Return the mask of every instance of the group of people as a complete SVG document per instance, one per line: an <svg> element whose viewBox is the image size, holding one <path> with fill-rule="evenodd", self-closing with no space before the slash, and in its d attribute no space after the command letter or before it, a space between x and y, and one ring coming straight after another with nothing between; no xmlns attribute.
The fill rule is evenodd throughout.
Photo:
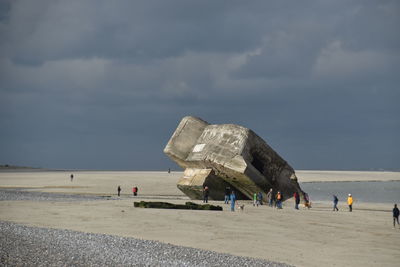
<svg viewBox="0 0 400 267"><path fill-rule="evenodd" d="M267 194L267 202L270 207L275 207L278 209L282 209L282 202L283 198L282 194L279 190L275 193L271 187ZM231 204L231 211L235 211L236 196L235 191L230 188L231 187L226 187L225 189L224 204ZM253 206L263 205L263 196L262 192L258 192L253 194ZM399 226L399 209L397 208L397 204L394 204L393 213L393 227L395 227L396 221ZM210 191L208 186L203 186L203 203L208 203L208 200ZM296 191L293 196L295 203L295 209L299 210L300 198L300 194ZM348 194L347 203L349 208L349 212L352 212L353 204L354 200L353 199L352 194ZM339 211L338 206L339 198L335 195L333 195L333 211ZM307 193L304 193L303 198L304 196L305 207L310 208L311 204ZM132 189L133 196L137 196L138 192L138 187L135 185ZM117 190L119 197L122 190L120 185ZM70 176L72 182L72 178L73 180L73 175Z"/></svg>
<svg viewBox="0 0 400 267"><path fill-rule="evenodd" d="M257 192L259 193L254 193L253 196L253 206L257 206L258 207L259 205L263 205L263 197L262 192Z"/></svg>
<svg viewBox="0 0 400 267"><path fill-rule="evenodd" d="M272 187L268 192L266 196L267 198L267 202L270 207L275 207L282 210L282 206L283 196L279 190L275 193ZM225 190L224 203L227 204L231 203L231 210L234 211L234 208L236 199L236 195L234 191L230 187L226 187ZM263 205L263 192L258 192L253 194L253 206ZM299 209L298 207L300 203L300 196L297 192L294 194L295 200L295 209ZM305 202L305 206L309 208L311 207L307 192L304 196ZM208 195L209 190L207 185L204 190L204 196L206 196L208 201ZM207 203L206 201L203 202Z"/></svg>
<svg viewBox="0 0 400 267"><path fill-rule="evenodd" d="M133 196L137 196L138 192L138 188L139 187L135 186L132 188L132 192ZM117 188L117 193L119 197L122 190L120 184Z"/></svg>
<svg viewBox="0 0 400 267"><path fill-rule="evenodd" d="M270 207L275 207L279 209L282 209L282 199L283 197L281 192L279 191L276 192L276 194L272 188L271 187L267 194L267 200Z"/></svg>
<svg viewBox="0 0 400 267"><path fill-rule="evenodd" d="M280 191L275 192L271 187L267 194L267 202L270 207L275 207L282 210L282 203L283 197ZM236 196L235 191L230 188L231 187L226 187L225 189L224 204L231 204L231 211L235 211ZM263 205L263 196L262 192L258 192L253 194L253 206ZM393 213L393 227L395 227L396 221L399 226L399 209L397 208L397 204L394 204ZM208 203L208 200L210 191L208 186L203 186L203 203ZM293 196L295 203L295 209L299 210L300 198L300 194L296 191ZM311 203L308 194L304 192L304 204L306 208L311 208ZM333 211L339 211L338 206L339 198L335 195L333 195ZM353 199L352 194L348 194L347 201L348 206L351 213L354 200ZM133 196L137 196L138 192L138 187L136 186L132 188ZM118 186L117 190L118 192L118 196L120 196L121 186ZM73 178L73 175L71 175L71 182Z"/></svg>
<svg viewBox="0 0 400 267"><path fill-rule="evenodd" d="M236 194L234 190L230 190L232 189L230 187L226 187L225 190L224 203L227 204L231 203L231 211L234 211L235 209L236 198Z"/></svg>
<svg viewBox="0 0 400 267"><path fill-rule="evenodd" d="M282 195L280 191L275 192L271 187L267 194L267 202L270 207L275 207L282 210ZM225 192L224 203L227 204L231 203L231 211L235 210L236 195L234 191L229 187L225 187ZM253 206L263 205L263 196L262 192L258 192L253 194ZM396 221L399 226L399 209L397 208L397 204L394 204L393 213L393 227L395 227ZM209 190L208 186L203 186L203 203L208 203L209 194ZM295 209L299 210L300 198L300 194L296 191L293 196L295 203ZM347 203L349 208L349 212L352 212L353 204L354 200L353 199L352 194L348 194ZM333 211L339 211L338 206L339 198L335 195L333 195ZM303 198L304 196L305 207L311 208L311 203L307 193L304 193ZM134 186L132 189L133 196L137 196L138 192L138 187ZM122 190L119 184L117 191L119 197ZM71 183L75 177L72 173L70 176ZM168 169L168 173L170 173L170 169Z"/></svg>
<svg viewBox="0 0 400 267"><path fill-rule="evenodd" d="M224 203L227 204L231 203L231 211L234 211L235 207L236 197L236 195L234 191L229 188L231 187L227 187L226 186L225 191ZM208 203L209 193L209 188L206 184L203 188L203 203Z"/></svg>
<svg viewBox="0 0 400 267"><path fill-rule="evenodd" d="M275 207L279 209L282 209L282 205L283 197L282 193L279 191L276 192L276 194L272 188L268 191L267 196L267 201L269 206L271 207ZM227 187L226 186L225 191L224 203L227 204L231 203L231 210L234 211L235 203L236 199L236 195L234 191L229 188L231 187ZM253 194L253 206L256 206L263 205L263 194L262 192L258 192ZM296 205L296 209L298 209L298 205L300 204L300 196L296 191L295 195ZM310 208L311 206L308 199L308 195L306 194L305 193L306 206ZM208 196L208 188L207 186L207 198Z"/></svg>
<svg viewBox="0 0 400 267"><path fill-rule="evenodd" d="M352 208L354 200L353 199L352 194L348 194L347 203L349 208L349 212L352 212ZM337 207L339 200L337 196L335 195L333 195L333 211L339 211L338 207Z"/></svg>
<svg viewBox="0 0 400 267"><path fill-rule="evenodd" d="M282 205L283 197L282 193L280 191L274 192L273 188L270 188L270 189L267 194L267 198L268 204L270 207L275 207L279 209L282 209ZM295 201L295 209L299 210L300 198L300 194L297 192L295 192L293 196ZM304 196L305 207L310 208L311 208L311 203L309 200L308 194L306 193L304 193L303 198Z"/></svg>

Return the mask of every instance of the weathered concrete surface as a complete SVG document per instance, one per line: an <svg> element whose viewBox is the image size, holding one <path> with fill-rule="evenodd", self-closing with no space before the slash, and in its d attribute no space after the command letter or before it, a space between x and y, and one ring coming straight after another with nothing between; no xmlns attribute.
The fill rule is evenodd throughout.
<svg viewBox="0 0 400 267"><path fill-rule="evenodd" d="M251 199L253 194L257 192L263 192L265 200L267 191L271 188L282 193L284 200L292 197L296 191L303 195L293 168L257 135L251 130L241 126L232 124L211 125L199 118L188 116L183 118L164 149L165 153L180 166L185 169L184 175L178 182L178 188L192 199L201 199L203 186L207 185L210 189L210 199L219 200L223 199L225 186L230 186L236 193L239 199Z"/></svg>

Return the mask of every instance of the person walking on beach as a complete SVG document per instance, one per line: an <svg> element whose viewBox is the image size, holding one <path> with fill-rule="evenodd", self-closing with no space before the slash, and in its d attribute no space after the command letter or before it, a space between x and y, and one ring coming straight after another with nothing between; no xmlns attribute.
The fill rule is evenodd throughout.
<svg viewBox="0 0 400 267"><path fill-rule="evenodd" d="M257 199L257 200L259 204L259 205L263 205L263 197L262 192L258 192Z"/></svg>
<svg viewBox="0 0 400 267"><path fill-rule="evenodd" d="M333 203L334 207L333 205L333 211L338 211L337 205L338 203L338 197L335 195L333 195Z"/></svg>
<svg viewBox="0 0 400 267"><path fill-rule="evenodd" d="M273 190L271 187L267 194L267 200L270 207L273 207L274 197Z"/></svg>
<svg viewBox="0 0 400 267"><path fill-rule="evenodd" d="M118 193L118 196L120 196L121 188L119 185L117 189Z"/></svg>
<svg viewBox="0 0 400 267"><path fill-rule="evenodd" d="M230 187L226 187L225 190L224 202L225 204L229 204L230 192Z"/></svg>
<svg viewBox="0 0 400 267"><path fill-rule="evenodd" d="M311 207L311 203L308 193L304 193L303 197L304 195L305 207L307 207L309 210Z"/></svg>
<svg viewBox="0 0 400 267"><path fill-rule="evenodd" d="M203 203L208 203L209 191L209 190L208 186L205 186L203 190Z"/></svg>
<svg viewBox="0 0 400 267"><path fill-rule="evenodd" d="M72 173L70 176L71 183L73 181L74 175Z"/></svg>
<svg viewBox="0 0 400 267"><path fill-rule="evenodd" d="M399 209L397 208L397 204L394 204L393 213L393 226L395 229L395 226L396 220L398 225L399 225Z"/></svg>
<svg viewBox="0 0 400 267"><path fill-rule="evenodd" d="M300 196L298 192L295 192L294 195L295 205L295 209L299 210L300 198Z"/></svg>
<svg viewBox="0 0 400 267"><path fill-rule="evenodd" d="M276 197L276 205L278 209L282 209L282 196L280 192L281 191L278 191Z"/></svg>
<svg viewBox="0 0 400 267"><path fill-rule="evenodd" d="M351 194L348 194L347 202L349 207L349 212L352 212L353 199Z"/></svg>
<svg viewBox="0 0 400 267"><path fill-rule="evenodd" d="M137 196L138 190L138 186L137 188L136 186L132 188L132 190L133 196Z"/></svg>
<svg viewBox="0 0 400 267"><path fill-rule="evenodd" d="M258 208L257 195L257 193L254 193L253 196L253 206L256 206L256 204Z"/></svg>
<svg viewBox="0 0 400 267"><path fill-rule="evenodd" d="M231 207L231 211L234 211L235 209L236 196L234 191L232 191L230 195Z"/></svg>

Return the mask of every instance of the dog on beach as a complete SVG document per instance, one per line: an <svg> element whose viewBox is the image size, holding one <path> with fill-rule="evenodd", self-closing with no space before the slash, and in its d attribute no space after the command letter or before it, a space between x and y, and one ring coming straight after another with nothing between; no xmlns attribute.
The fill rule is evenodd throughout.
<svg viewBox="0 0 400 267"><path fill-rule="evenodd" d="M244 211L244 207L245 205L244 204L240 205L238 203L238 207L239 211Z"/></svg>

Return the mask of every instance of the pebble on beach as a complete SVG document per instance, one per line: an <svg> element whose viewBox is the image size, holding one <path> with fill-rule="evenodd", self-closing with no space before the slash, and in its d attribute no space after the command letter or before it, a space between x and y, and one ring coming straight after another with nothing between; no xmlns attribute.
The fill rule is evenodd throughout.
<svg viewBox="0 0 400 267"><path fill-rule="evenodd" d="M33 227L18 224L10 222L0 221L0 266L239 266L269 266L284 267L289 265L254 258L242 257L210 251L167 244L159 242L111 235L87 233L68 230ZM0 201L16 201L20 200L39 201L77 201L104 200L104 197L78 195L58 194L26 191L18 189L0 190Z"/></svg>
<svg viewBox="0 0 400 267"><path fill-rule="evenodd" d="M85 233L76 231L31 227L8 222L0 222L0 266L7 266L239 266L265 266L284 267L289 265L246 257L242 257L210 251L167 244L159 242L102 234Z"/></svg>

